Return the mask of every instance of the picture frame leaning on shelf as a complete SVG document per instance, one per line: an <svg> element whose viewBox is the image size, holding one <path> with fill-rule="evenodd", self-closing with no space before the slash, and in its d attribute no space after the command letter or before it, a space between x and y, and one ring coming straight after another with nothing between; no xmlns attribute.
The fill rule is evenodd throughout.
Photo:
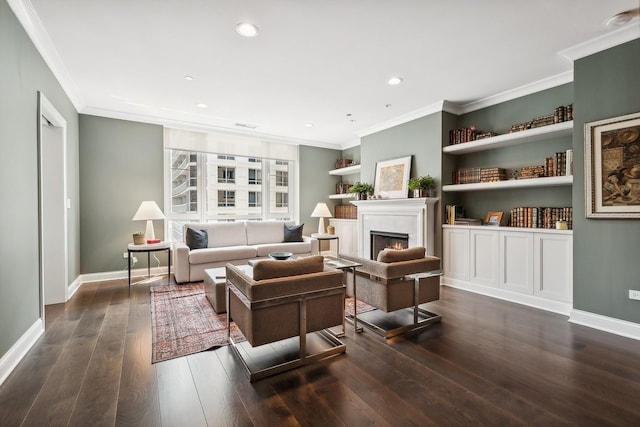
<svg viewBox="0 0 640 427"><path fill-rule="evenodd" d="M503 217L503 212L491 211L487 213L485 220L485 225L497 226L501 225Z"/></svg>
<svg viewBox="0 0 640 427"><path fill-rule="evenodd" d="M640 112L623 116L586 123L584 128L585 140L585 187L586 217L594 219L603 218L640 218Z"/></svg>

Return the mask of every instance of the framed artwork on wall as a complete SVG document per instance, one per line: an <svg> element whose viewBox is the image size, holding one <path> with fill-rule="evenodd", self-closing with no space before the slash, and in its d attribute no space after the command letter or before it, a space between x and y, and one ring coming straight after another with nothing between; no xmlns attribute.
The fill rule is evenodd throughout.
<svg viewBox="0 0 640 427"><path fill-rule="evenodd" d="M376 195L384 199L404 198L408 198L408 181L410 174L411 160L411 156L399 158L385 161L377 162L376 169L374 191Z"/></svg>
<svg viewBox="0 0 640 427"><path fill-rule="evenodd" d="M628 115L592 122L585 124L585 190L586 218L640 218L640 112Z"/></svg>

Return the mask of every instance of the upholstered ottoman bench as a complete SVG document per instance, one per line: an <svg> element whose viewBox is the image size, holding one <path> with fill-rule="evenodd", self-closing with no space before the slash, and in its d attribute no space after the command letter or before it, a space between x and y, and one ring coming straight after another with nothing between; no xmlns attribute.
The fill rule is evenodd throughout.
<svg viewBox="0 0 640 427"><path fill-rule="evenodd" d="M204 286L205 294L215 312L219 314L226 312L226 286L225 267L220 267L204 270Z"/></svg>

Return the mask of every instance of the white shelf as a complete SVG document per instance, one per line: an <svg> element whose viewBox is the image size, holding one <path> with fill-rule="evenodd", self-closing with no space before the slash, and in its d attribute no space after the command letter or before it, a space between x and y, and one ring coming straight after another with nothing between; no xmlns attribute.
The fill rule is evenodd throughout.
<svg viewBox="0 0 640 427"><path fill-rule="evenodd" d="M360 172L361 167L360 163L356 165L350 166L342 168L331 170L329 172L330 175L340 175L338 176L351 175L356 174Z"/></svg>
<svg viewBox="0 0 640 427"><path fill-rule="evenodd" d="M335 194L329 195L329 199L350 199L354 197L354 194L352 193L347 193L343 194Z"/></svg>
<svg viewBox="0 0 640 427"><path fill-rule="evenodd" d="M447 192L459 192L485 190L494 190L516 188L530 188L537 187L560 186L570 186L573 182L573 176L560 176L556 177L547 177L526 179L514 180L508 180L495 182L477 183L466 184L448 185L443 186L442 191Z"/></svg>
<svg viewBox="0 0 640 427"><path fill-rule="evenodd" d="M493 232L504 231L514 231L536 233L546 233L559 234L572 235L574 230L560 230L556 229L536 228L521 227L499 226L477 225L470 226L464 225L459 225L443 224L442 227L444 229L451 228L455 229L459 228L480 230L487 231L489 230Z"/></svg>
<svg viewBox="0 0 640 427"><path fill-rule="evenodd" d="M500 148L538 141L547 140L552 137L556 137L571 135L573 130L573 120L522 131L505 134L479 140L447 146L443 148L443 152L449 154L458 155Z"/></svg>

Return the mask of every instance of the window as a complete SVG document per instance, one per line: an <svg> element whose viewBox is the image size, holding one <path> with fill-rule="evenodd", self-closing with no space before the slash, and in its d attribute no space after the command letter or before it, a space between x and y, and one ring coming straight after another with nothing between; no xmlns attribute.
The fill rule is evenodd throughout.
<svg viewBox="0 0 640 427"><path fill-rule="evenodd" d="M288 193L278 192L276 192L276 202L275 204L277 208L283 208L288 207Z"/></svg>
<svg viewBox="0 0 640 427"><path fill-rule="evenodd" d="M277 170L276 173L276 185L279 186L288 186L288 172L286 171Z"/></svg>
<svg viewBox="0 0 640 427"><path fill-rule="evenodd" d="M235 160L235 156L222 155L218 155L217 158L219 160Z"/></svg>
<svg viewBox="0 0 640 427"><path fill-rule="evenodd" d="M235 183L235 168L233 167L219 166L218 169L218 183L231 183L231 184Z"/></svg>
<svg viewBox="0 0 640 427"><path fill-rule="evenodd" d="M293 208L289 198L294 183L289 179L289 172L294 165L293 161L280 162L274 159L260 159L253 157L256 161L250 161L250 157L232 156L236 160L230 161L229 156L200 152L166 149L165 160L166 174L165 193L168 234L166 239L182 241L183 224L191 222L213 222L247 220L293 220Z"/></svg>
<svg viewBox="0 0 640 427"><path fill-rule="evenodd" d="M258 169L249 169L249 173L248 182L250 184L261 184L262 182L262 171Z"/></svg>
<svg viewBox="0 0 640 427"><path fill-rule="evenodd" d="M261 192L251 191L249 191L248 196L248 207L261 207Z"/></svg>
<svg viewBox="0 0 640 427"><path fill-rule="evenodd" d="M256 162L256 163L261 161L260 159L256 158L249 157L248 160L248 162Z"/></svg>
<svg viewBox="0 0 640 427"><path fill-rule="evenodd" d="M221 190L219 191L218 192L218 206L221 207L234 207L235 205L235 191Z"/></svg>

